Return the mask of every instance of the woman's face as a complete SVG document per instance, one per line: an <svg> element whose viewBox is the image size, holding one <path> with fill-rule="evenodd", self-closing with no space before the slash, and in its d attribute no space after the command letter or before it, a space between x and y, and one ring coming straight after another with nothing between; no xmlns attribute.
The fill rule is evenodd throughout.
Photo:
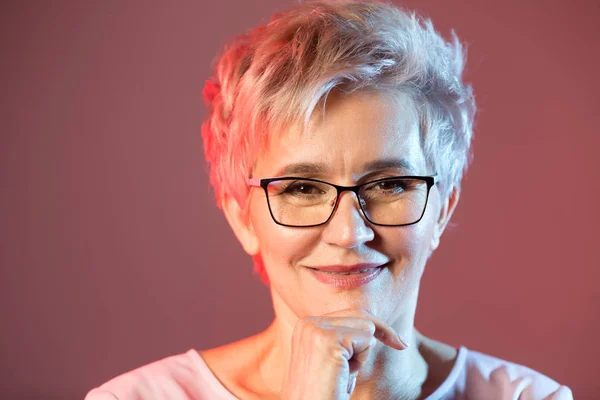
<svg viewBox="0 0 600 400"><path fill-rule="evenodd" d="M355 194L349 191L343 192L333 215L327 224L315 227L295 228L277 225L271 218L264 192L261 188L252 188L248 206L249 218L247 228L257 251L262 257L276 305L282 306L299 318L310 315L319 315L347 308L363 308L382 318L395 320L417 296L419 281L429 254L436 246L444 224L438 222L441 206L438 190L435 185L431 190L424 216L418 224L398 227L375 226L367 221L361 211ZM307 132L302 134L292 129L284 135L272 139L268 148L258 156L252 177L263 178L287 176L309 177L340 185L350 186L379 178L404 175L430 175L436 172L427 169L424 155L420 145L419 124L410 101L406 96L367 92L356 93L345 97L332 92L328 99L324 117L320 115L314 117ZM318 281L309 268L328 265L355 265L362 263L385 264L382 273L368 284L350 289L342 289ZM305 165L321 165L321 171L308 172Z"/></svg>

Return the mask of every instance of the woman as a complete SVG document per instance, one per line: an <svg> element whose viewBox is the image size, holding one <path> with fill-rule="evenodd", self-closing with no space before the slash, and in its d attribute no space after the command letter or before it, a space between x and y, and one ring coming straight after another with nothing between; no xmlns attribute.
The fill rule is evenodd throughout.
<svg viewBox="0 0 600 400"><path fill-rule="evenodd" d="M420 334L414 324L420 277L459 201L461 176L466 169L476 106L471 88L461 81L464 57L458 38L447 44L434 30L431 23L385 3L338 2L307 3L273 17L270 22L237 39L217 62L215 78L206 84L205 96L211 110L203 129L205 152L217 201L243 248L254 259L255 267L271 291L275 313L274 322L260 334L221 347L172 356L120 376L91 391L85 399L403 399L572 399L570 389L531 369L462 347L458 349Z"/></svg>

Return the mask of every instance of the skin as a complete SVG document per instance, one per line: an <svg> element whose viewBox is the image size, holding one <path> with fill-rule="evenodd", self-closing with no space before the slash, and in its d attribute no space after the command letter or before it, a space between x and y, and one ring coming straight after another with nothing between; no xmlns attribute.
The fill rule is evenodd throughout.
<svg viewBox="0 0 600 400"><path fill-rule="evenodd" d="M436 184L431 190L425 214L419 223L402 227L383 227L370 224L361 213L356 196L351 192L343 192L334 214L326 225L307 228L293 228L277 225L270 216L263 189L252 188L246 209L242 209L233 199L225 199L223 206L227 218L234 232L248 254L261 256L268 274L276 319L262 334L201 354L214 371L227 369L223 355L236 353L238 365L248 365L220 377L225 386L240 398L277 398L285 384L290 368L293 332L299 319L347 310L372 315L391 327L410 346L402 351L380 344L373 347L361 366L352 398L363 399L404 398L417 399L434 390L448 373L456 354L454 348L424 337L415 329L414 322L420 281L428 258L439 245L440 238L458 202L459 192L454 188L448 197L443 200ZM348 95L332 92L328 99L325 114L314 117L308 130L302 133L292 127L284 134L271 140L267 149L258 155L252 177L262 178L282 176L283 168L294 163L324 163L325 171L315 174L292 174L319 179L341 185L353 185L382 177L404 175L430 175L436 172L428 169L419 141L418 120L411 101L404 95L366 91ZM352 289L337 289L318 282L306 267L335 264L352 265L361 262L387 263L381 275L367 285ZM415 170L390 169L366 171L364 164L383 159L407 160Z"/></svg>

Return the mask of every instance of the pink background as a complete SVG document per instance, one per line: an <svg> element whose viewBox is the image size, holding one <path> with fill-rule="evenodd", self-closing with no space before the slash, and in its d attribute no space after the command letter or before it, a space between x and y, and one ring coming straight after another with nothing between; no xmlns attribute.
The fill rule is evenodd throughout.
<svg viewBox="0 0 600 400"><path fill-rule="evenodd" d="M252 27L293 1L245 1L237 0L164 2L114 1L4 1L0 6L1 51L0 164L0 314L1 399L81 399L87 390L120 373L190 348L208 348L245 337L266 328L272 317L269 293L251 273L252 265L212 200L205 172L199 128L205 112L200 94L214 56L229 37ZM475 156L451 230L447 232L423 279L417 323L423 333L456 346L461 345L527 365L571 387L577 399L599 398L598 368L600 328L599 207L599 38L600 3L596 1L507 1L413 0L402 3L422 10L447 37L451 27L470 45L467 78L474 85L480 109L476 129Z"/></svg>

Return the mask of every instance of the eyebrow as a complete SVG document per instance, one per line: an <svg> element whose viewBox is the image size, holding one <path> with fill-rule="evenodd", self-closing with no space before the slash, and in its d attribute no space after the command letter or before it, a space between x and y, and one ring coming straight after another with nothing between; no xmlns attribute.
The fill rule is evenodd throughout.
<svg viewBox="0 0 600 400"><path fill-rule="evenodd" d="M283 175L306 174L308 175L313 174L324 174L327 170L325 164L321 163L298 163L290 164L283 168L278 175Z"/></svg>
<svg viewBox="0 0 600 400"><path fill-rule="evenodd" d="M412 174L416 173L416 168L406 159L387 158L383 159L377 160L364 164L362 170L368 172L380 170L393 169L397 169L405 171Z"/></svg>
<svg viewBox="0 0 600 400"><path fill-rule="evenodd" d="M365 163L362 168L362 171L366 173L381 170L397 169L405 171L408 173L415 173L416 169L407 159L386 158ZM327 171L326 165L322 163L301 162L290 164L283 168L278 175L283 176L298 174L313 175L325 174Z"/></svg>

